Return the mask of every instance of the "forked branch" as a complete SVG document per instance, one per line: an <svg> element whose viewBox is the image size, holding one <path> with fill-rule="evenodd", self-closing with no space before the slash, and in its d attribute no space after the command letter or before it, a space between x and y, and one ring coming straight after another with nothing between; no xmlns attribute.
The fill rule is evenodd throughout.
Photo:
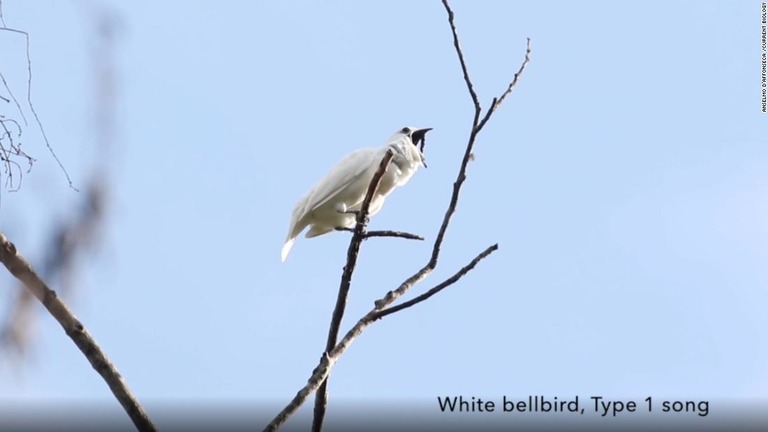
<svg viewBox="0 0 768 432"><path fill-rule="evenodd" d="M452 276L424 293L410 300L397 305L389 307L385 309L377 309L373 315L373 320L377 320L392 314L403 310L425 301L442 290L455 283L473 269L479 262L498 249L498 244L494 244L476 256L472 261L462 268Z"/></svg>
<svg viewBox="0 0 768 432"><path fill-rule="evenodd" d="M472 126L446 211L434 242L430 258L424 266L402 282L395 290L389 292L374 303L374 308L359 320L331 350L330 345L330 337L328 347L307 382L289 403L266 427L266 431L276 431L314 392L318 392L318 399L315 405L315 414L312 431L321 431L327 399L325 383L334 364L352 343L370 324L383 317L409 308L426 300L456 282L469 272L483 259L498 249L498 244L490 246L452 276L423 294L397 306L388 307L412 287L424 279L436 268L442 244L453 214L455 213L462 186L466 178L467 167L471 157L477 135L507 96L511 93L530 60L530 39L528 39L525 57L520 67L503 93L494 99L484 115L472 82L460 43L454 20L454 14L447 0L441 0L447 13L455 50L460 63L463 77L475 109ZM359 223L355 230L356 235L361 232Z"/></svg>
<svg viewBox="0 0 768 432"><path fill-rule="evenodd" d="M330 374L332 368L341 356L364 330L377 320L391 313L380 314L383 312L379 306L388 304L398 297L391 291L375 302L375 306L352 327L332 350L323 353L317 366L313 371L305 386L301 388L285 408L265 427L264 431L277 431L292 414L296 412L311 395L319 390ZM468 264L450 278L430 290L433 294L455 283L470 271L479 262L497 249L497 245L493 245L477 256ZM411 281L406 281L398 289L404 288L405 284L409 283L408 288L422 279ZM414 305L410 304L407 308Z"/></svg>

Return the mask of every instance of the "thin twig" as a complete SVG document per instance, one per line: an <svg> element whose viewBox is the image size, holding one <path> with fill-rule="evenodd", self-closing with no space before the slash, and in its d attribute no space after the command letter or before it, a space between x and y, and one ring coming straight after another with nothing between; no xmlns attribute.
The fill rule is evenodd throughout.
<svg viewBox="0 0 768 432"><path fill-rule="evenodd" d="M369 231L365 233L365 238L379 237L394 237L412 240L417 240L422 241L426 239L422 236L406 232L399 231L385 230L378 230L374 231Z"/></svg>
<svg viewBox="0 0 768 432"><path fill-rule="evenodd" d="M362 242L365 238L365 232L368 221L369 207L382 178L394 155L391 150L387 150L369 184L366 195L357 214L355 228L347 252L347 260L343 270L338 294L330 325L325 351L328 352L336 346L338 335L344 312L353 274ZM321 430L327 403L327 377L322 383L315 399L313 430L317 432Z"/></svg>
<svg viewBox="0 0 768 432"><path fill-rule="evenodd" d="M475 267L479 262L498 249L498 244L494 244L486 249L475 257L470 263L463 267L452 276L424 293L410 300L397 305L382 310L378 310L374 315L374 320L378 320L384 317L408 308L424 301L451 285L455 283Z"/></svg>
<svg viewBox="0 0 768 432"><path fill-rule="evenodd" d="M478 132L483 128L493 113L501 104L504 100L512 91L515 86L516 86L520 76L521 76L530 60L531 48L530 44L531 40L527 37L526 50L524 59L507 88L500 96L493 99L490 107L481 121L476 128Z"/></svg>
<svg viewBox="0 0 768 432"><path fill-rule="evenodd" d="M470 95L476 112L474 117L477 117L481 109L479 99L474 89L462 51L457 31L454 20L454 13L446 0L441 0L444 6L448 15L449 24L451 28L455 50L458 54L458 59L459 59L465 83Z"/></svg>
<svg viewBox="0 0 768 432"><path fill-rule="evenodd" d="M363 237L365 239L375 237L394 237L407 239L412 240L425 240L424 237L419 235L401 231L385 230L375 230L373 231L366 231ZM354 232L355 228L337 227L336 230L339 231Z"/></svg>
<svg viewBox="0 0 768 432"><path fill-rule="evenodd" d="M31 112L40 131L46 146L61 170L65 176L70 188L79 193L79 190L74 184L70 177L68 172L51 145L43 127L42 121L40 119L32 102L32 98L31 94L32 88L32 65L30 53L30 48L29 35L26 31L4 27L0 31L7 31L23 35L25 39L27 66L27 103ZM26 126L27 120L21 108L12 93L10 93L12 98L16 101L19 111ZM2 79L9 92L11 91L4 78Z"/></svg>
<svg viewBox="0 0 768 432"><path fill-rule="evenodd" d="M8 240L4 234L0 231L0 260L12 275L21 281L44 306L59 323L95 369L103 378L139 431L156 431L156 428L115 367L83 325L74 315L62 300L57 297L56 293L47 286L30 265L17 251L15 245Z"/></svg>
<svg viewBox="0 0 768 432"><path fill-rule="evenodd" d="M447 0L441 0L447 13L453 37L454 47L460 62L464 79L475 109L472 126L458 174L453 186L450 201L434 243L429 261L420 269L408 278L397 288L375 302L375 306L352 327L335 347L324 354L306 384L289 403L266 427L265 431L276 431L306 400L311 394L318 390L328 377L331 369L340 356L367 326L382 316L382 311L404 294L413 286L428 276L436 267L443 241L452 217L455 212L462 186L466 178L467 167L471 159L476 137L503 100L512 90L529 61L530 47L530 39L524 62L502 96L494 99L483 119L480 118L482 109L472 83L460 44L454 20L454 14ZM445 287L438 284L436 292L431 290L423 295L429 295L421 301L402 303L406 306L385 314L391 314L425 300ZM499 245L493 245L475 259L478 263L485 253L491 254ZM459 279L463 274L460 270L457 274ZM319 430L313 422L313 430ZM474 266L471 262L468 266ZM325 388L321 391L325 394Z"/></svg>
<svg viewBox="0 0 768 432"><path fill-rule="evenodd" d="M28 123L20 104L15 96L12 91L4 75L0 71L0 79L2 82L10 97L13 101L16 106L19 113L23 121L25 126L28 126ZM0 29L1 30L8 30L6 29Z"/></svg>

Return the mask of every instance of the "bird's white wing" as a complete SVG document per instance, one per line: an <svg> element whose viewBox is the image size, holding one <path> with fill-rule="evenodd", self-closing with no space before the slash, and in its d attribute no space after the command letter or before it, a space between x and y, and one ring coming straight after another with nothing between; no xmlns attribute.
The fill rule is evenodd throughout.
<svg viewBox="0 0 768 432"><path fill-rule="evenodd" d="M281 261L285 260L299 234L308 224L306 217L312 212L330 200L336 198L345 203L348 208L353 207L363 200L369 181L364 184L353 185L354 182L359 180L366 172L371 170L372 161L378 161L377 156L381 154L380 149L371 148L357 150L347 156L339 162L302 198L296 204L293 210L288 234L281 252Z"/></svg>
<svg viewBox="0 0 768 432"><path fill-rule="evenodd" d="M374 148L367 148L354 151L348 155L334 166L318 184L313 188L305 205L304 213L311 211L322 205L345 189L353 182L371 168L371 163L379 152ZM364 198L360 196L360 201Z"/></svg>

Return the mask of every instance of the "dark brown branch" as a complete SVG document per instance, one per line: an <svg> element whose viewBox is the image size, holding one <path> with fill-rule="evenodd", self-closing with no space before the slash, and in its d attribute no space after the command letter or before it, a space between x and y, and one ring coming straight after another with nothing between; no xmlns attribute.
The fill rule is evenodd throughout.
<svg viewBox="0 0 768 432"><path fill-rule="evenodd" d="M475 108L473 123L463 157L456 180L453 185L453 190L448 208L446 210L443 221L436 237L431 258L427 265L420 271L431 270L436 266L443 240L452 216L456 209L461 188L466 178L467 167L472 157L475 140L477 135L482 129L503 100L512 90L529 61L530 47L530 39L529 37L525 59L507 89L500 98L495 98L482 120L480 120L481 108L470 78L466 65L463 52L459 43L456 28L453 20L454 14L447 0L441 0L446 10L454 39L454 46L456 54L459 59L466 84L472 98Z"/></svg>
<svg viewBox="0 0 768 432"><path fill-rule="evenodd" d="M452 276L424 293L410 300L397 305L382 310L378 310L374 315L374 320L378 320L384 317L408 308L427 300L435 294L452 285L464 276L470 271L482 260L498 249L498 244L494 244L486 249L475 257L470 263L463 267Z"/></svg>
<svg viewBox="0 0 768 432"><path fill-rule="evenodd" d="M306 400L310 395L322 387L324 401L326 388L323 384L338 358L361 333L364 329L378 318L382 317L381 312L416 284L426 278L436 267L443 241L452 217L455 212L462 186L466 178L467 167L472 154L476 137L503 100L512 90L529 61L530 41L526 53L525 60L504 93L498 98L494 98L493 102L481 121L482 109L472 83L460 44L454 20L454 14L447 0L441 0L447 13L453 37L454 47L460 62L464 79L475 109L472 126L465 150L453 188L449 204L434 243L430 259L422 268L402 282L400 286L375 302L375 306L352 327L335 347L324 354L307 383L264 430L273 431L280 427ZM321 426L314 422L313 430L318 431ZM488 249L490 254L499 246L495 245ZM433 295L444 288L443 287L427 296Z"/></svg>
<svg viewBox="0 0 768 432"><path fill-rule="evenodd" d="M360 209L357 213L356 223L347 253L347 260L343 270L336 304L333 313L329 330L325 352L328 352L336 346L340 327L342 321L353 274L362 242L366 237L366 226L368 222L369 208L375 192L379 185L383 176L393 157L392 151L388 150L382 159L378 168L371 180L367 192ZM327 376L321 384L315 400L313 430L318 432L321 430L327 404Z"/></svg>
<svg viewBox="0 0 768 432"><path fill-rule="evenodd" d="M478 133L485 125L493 113L501 104L504 100L512 91L515 86L516 86L520 76L521 76L530 60L531 49L530 44L531 40L527 37L526 50L524 59L507 88L499 97L493 99L490 107L481 121L477 126Z"/></svg>
<svg viewBox="0 0 768 432"><path fill-rule="evenodd" d="M422 241L426 239L422 236L406 232L399 231L385 230L377 230L373 231L369 231L365 234L365 238L380 237L395 237L412 240L417 240Z"/></svg>
<svg viewBox="0 0 768 432"><path fill-rule="evenodd" d="M475 110L475 117L477 118L481 110L479 99L474 89L462 51L460 44L458 35L454 20L454 13L446 0L441 0L448 15L449 24L451 28L453 39L454 47L458 55L465 83L471 97Z"/></svg>
<svg viewBox="0 0 768 432"><path fill-rule="evenodd" d="M389 292L386 296L375 302L375 306L353 326L333 349L323 354L318 365L313 371L305 386L299 390L293 399L272 421L263 431L275 431L308 399L311 394L317 391L326 380L333 366L359 335L363 332L365 328L384 316L393 312L389 312L382 315L382 310L378 305L387 303L394 292ZM431 290L433 294L454 283L474 268L477 263L499 248L496 244L484 251L453 276ZM412 285L422 279L414 280L408 279L404 284L408 282Z"/></svg>
<svg viewBox="0 0 768 432"><path fill-rule="evenodd" d="M0 260L12 275L21 281L26 287L45 307L64 329L66 333L73 341L89 361L94 369L100 374L135 425L139 431L156 431L155 427L142 407L130 390L115 367L93 338L60 298L46 284L23 257L17 253L16 247L0 231Z"/></svg>
<svg viewBox="0 0 768 432"><path fill-rule="evenodd" d="M372 231L366 231L363 236L364 239L375 237L394 237L407 239L412 240L419 240L423 241L424 237L419 235L401 231L385 230L376 230ZM337 227L336 230L339 231L354 232L355 228Z"/></svg>

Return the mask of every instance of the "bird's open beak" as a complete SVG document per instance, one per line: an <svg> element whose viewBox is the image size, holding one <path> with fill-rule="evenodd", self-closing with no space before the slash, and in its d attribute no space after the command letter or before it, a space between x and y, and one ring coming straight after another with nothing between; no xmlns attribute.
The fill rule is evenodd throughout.
<svg viewBox="0 0 768 432"><path fill-rule="evenodd" d="M420 129L413 131L411 135L413 142L417 145L421 144L420 148L423 152L424 141L425 135L428 131L432 130L432 128L423 128L425 129Z"/></svg>
<svg viewBox="0 0 768 432"><path fill-rule="evenodd" d="M417 146L422 154L422 163L426 169L427 165L423 154L425 143L425 134L433 128L424 128L413 131L411 136L413 143Z"/></svg>

